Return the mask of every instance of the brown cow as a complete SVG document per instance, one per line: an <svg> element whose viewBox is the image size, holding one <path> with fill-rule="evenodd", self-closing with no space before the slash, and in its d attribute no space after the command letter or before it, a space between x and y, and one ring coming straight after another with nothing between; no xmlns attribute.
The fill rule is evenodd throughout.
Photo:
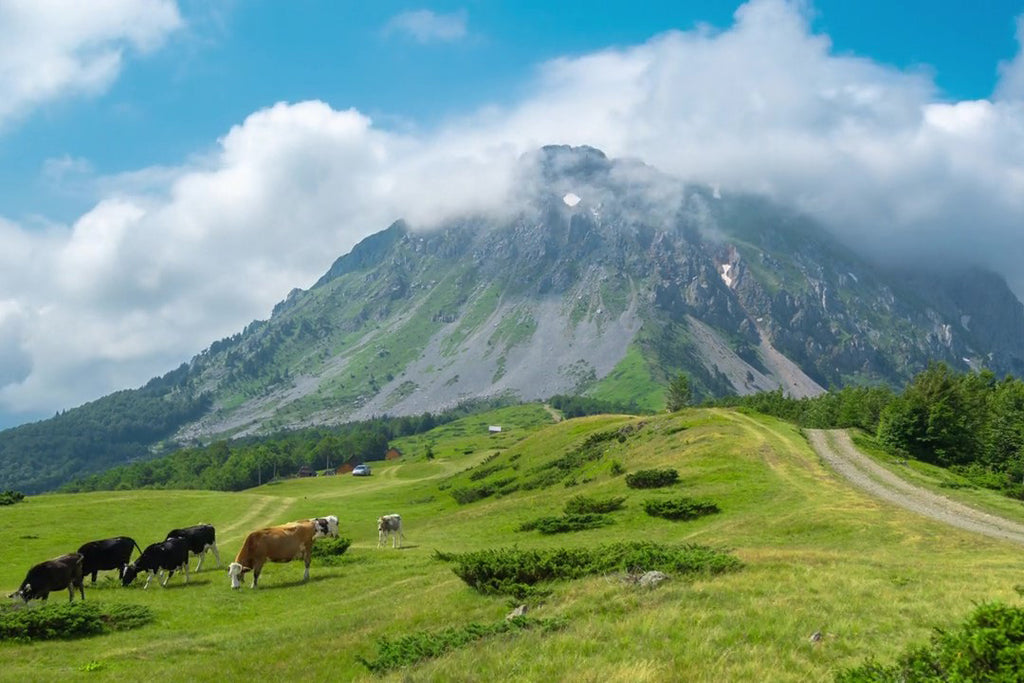
<svg viewBox="0 0 1024 683"><path fill-rule="evenodd" d="M302 557L305 564L304 581L308 580L312 546L316 532L316 525L314 521L304 520L256 530L249 533L235 559L228 569L232 588L240 588L243 574L250 571L254 572L251 588L256 588L263 565L269 560L273 562L288 562Z"/></svg>

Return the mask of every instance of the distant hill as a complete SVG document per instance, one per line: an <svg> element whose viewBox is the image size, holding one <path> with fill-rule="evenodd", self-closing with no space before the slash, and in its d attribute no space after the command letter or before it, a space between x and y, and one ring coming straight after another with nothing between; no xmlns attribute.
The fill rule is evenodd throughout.
<svg viewBox="0 0 1024 683"><path fill-rule="evenodd" d="M838 243L822 226L786 207L757 196L731 194L676 181L637 161L612 160L596 149L553 146L522 159L518 191L501 216L468 215L424 233L400 221L365 240L339 259L310 290L293 290L267 320L255 321L238 334L216 342L177 371L159 399L177 406L142 432L114 428L133 419L134 401L154 401L146 389L108 397L48 421L0 433L0 488L45 489L75 474L96 471L126 457L144 457L158 441L186 444L374 417L438 411L468 399L501 396L533 401L557 394L579 394L647 410L662 408L668 378L685 371L696 398L781 389L793 396L815 395L829 387L879 383L901 386L931 360L1024 376L1024 308L997 275L970 269L929 271L910 263L898 271L880 268ZM80 411L101 416L86 438L76 425Z"/></svg>

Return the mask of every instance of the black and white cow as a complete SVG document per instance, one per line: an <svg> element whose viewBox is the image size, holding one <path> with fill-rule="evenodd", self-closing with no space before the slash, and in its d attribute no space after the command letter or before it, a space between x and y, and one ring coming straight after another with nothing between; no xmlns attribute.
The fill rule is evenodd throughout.
<svg viewBox="0 0 1024 683"><path fill-rule="evenodd" d="M388 535L393 535L393 547L396 548L401 545L401 540L405 538L402 529L402 522L400 514L388 514L378 518L378 547L385 546Z"/></svg>
<svg viewBox="0 0 1024 683"><path fill-rule="evenodd" d="M183 570L185 577L185 584L189 579L188 563L189 555L189 546L187 540L181 537L172 537L163 541L149 545L136 560L125 568L122 579L123 586L129 586L141 571L146 571L150 572L143 589L147 588L154 575L162 574L165 570L169 572L161 581L161 585L165 587L175 570Z"/></svg>
<svg viewBox="0 0 1024 683"><path fill-rule="evenodd" d="M314 524L314 540L318 538L327 537L337 538L339 534L339 522L337 516L331 515L330 516L313 518L309 520Z"/></svg>
<svg viewBox="0 0 1024 683"><path fill-rule="evenodd" d="M98 571L118 569L120 579L123 575L124 569L130 562L133 549L141 550L135 541L129 537L122 536L100 540L92 541L83 544L77 551L83 558L83 575L91 575L91 583L96 583Z"/></svg>
<svg viewBox="0 0 1024 683"><path fill-rule="evenodd" d="M28 572L18 591L9 595L10 598L21 597L26 603L30 600L37 598L46 601L50 592L67 588L69 595L69 602L73 601L74 588L78 588L84 601L83 573L82 569L83 557L77 553L71 553L34 565Z"/></svg>
<svg viewBox="0 0 1024 683"><path fill-rule="evenodd" d="M199 572L203 563L207 550L212 550L218 567L222 566L215 540L215 528L209 524L201 524L184 528L171 530L165 538L169 539L175 537L183 538L187 541L189 552L200 557L194 572Z"/></svg>

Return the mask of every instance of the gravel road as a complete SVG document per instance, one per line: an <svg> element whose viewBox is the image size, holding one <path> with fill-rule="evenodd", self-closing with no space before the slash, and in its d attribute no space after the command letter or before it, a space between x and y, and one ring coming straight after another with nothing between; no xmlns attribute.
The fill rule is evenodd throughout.
<svg viewBox="0 0 1024 683"><path fill-rule="evenodd" d="M1007 540L1024 545L1024 525L974 509L917 486L911 484L878 465L854 446L848 434L840 430L804 430L811 444L817 453L829 466L856 486L874 496L924 516L958 528L996 538Z"/></svg>

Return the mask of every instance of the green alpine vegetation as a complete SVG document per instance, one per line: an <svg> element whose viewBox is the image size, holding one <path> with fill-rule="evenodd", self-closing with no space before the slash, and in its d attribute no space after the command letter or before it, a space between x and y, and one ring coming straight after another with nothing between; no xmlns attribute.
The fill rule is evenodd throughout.
<svg viewBox="0 0 1024 683"><path fill-rule="evenodd" d="M329 513L340 517L341 540L319 539L309 582L302 582L301 562L266 566L258 589L231 590L225 569L209 557L187 586L177 573L166 587L122 587L110 571L68 608L63 592L53 593L50 607L13 610L16 615L66 613L85 626L73 642L5 638L0 644L4 678L49 681L84 675L127 681L170 676L202 680L275 679L389 681L416 680L832 680L848 672L890 670L941 630L955 640L937 642L927 660L953 667L946 655L983 632L993 654L1015 637L1013 612L988 611L959 626L978 605L996 603L1017 609L1020 549L1010 542L979 536L934 522L860 493L822 464L795 424L739 408L691 408L663 415L598 415L557 421L542 406L516 406L468 416L390 442L404 454L399 459L375 462L372 477L333 476L287 479L236 492L157 489L29 495L19 504L0 507L0 590L12 592L33 563L76 549L84 541L125 534L144 546L163 538L168 529L205 521L216 525L222 563L231 561L249 530ZM614 524L557 534L523 533L517 529L534 519L574 514L609 516ZM945 489L946 494L1024 522L1024 513L995 490L965 487ZM647 514L645 503L656 499L675 507L683 500L712 502L719 512L670 522ZM378 548L376 519L389 512L402 514L405 538L401 549ZM679 475L667 488L629 488L623 474L665 471ZM912 474L938 488L947 471L923 462ZM484 484L492 494L461 502L453 492ZM648 586L641 577L661 571L668 579ZM95 630L93 613L108 627Z"/></svg>

